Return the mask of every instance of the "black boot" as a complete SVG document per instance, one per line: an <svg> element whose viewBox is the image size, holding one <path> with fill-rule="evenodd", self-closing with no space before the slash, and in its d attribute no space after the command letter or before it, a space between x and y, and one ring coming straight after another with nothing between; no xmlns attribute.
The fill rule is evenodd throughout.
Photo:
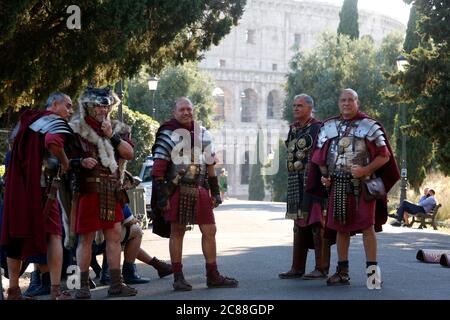
<svg viewBox="0 0 450 320"><path fill-rule="evenodd" d="M128 284L140 284L147 283L151 280L150 279L141 277L137 272L136 265L135 263L129 263L124 261L122 271L122 275L125 283Z"/></svg>
<svg viewBox="0 0 450 320"><path fill-rule="evenodd" d="M35 291L34 292L34 296L49 295L51 291L51 287L50 274L49 272L46 272L41 274L41 283L37 290Z"/></svg>
<svg viewBox="0 0 450 320"><path fill-rule="evenodd" d="M107 261L106 256L105 256L102 263L102 269L100 274L100 278L99 282L104 285L109 285L111 280L110 277L109 271L109 267Z"/></svg>
<svg viewBox="0 0 450 320"><path fill-rule="evenodd" d="M31 273L31 277L29 286L27 289L23 294L25 296L32 297L36 295L35 292L37 292L41 285L41 272L38 270L36 270Z"/></svg>

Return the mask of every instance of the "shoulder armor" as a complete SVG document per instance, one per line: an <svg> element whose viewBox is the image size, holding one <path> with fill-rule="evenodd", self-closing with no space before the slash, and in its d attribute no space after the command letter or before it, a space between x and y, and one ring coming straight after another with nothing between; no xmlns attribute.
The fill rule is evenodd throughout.
<svg viewBox="0 0 450 320"><path fill-rule="evenodd" d="M374 120L366 118L363 118L359 123L356 129L355 130L354 135L359 138L366 138L372 130L373 126L375 125L379 127L379 126Z"/></svg>
<svg viewBox="0 0 450 320"><path fill-rule="evenodd" d="M355 132L355 136L359 138L364 138L369 141L374 142L379 147L386 145L386 138L383 131L381 126L374 120L365 118L359 124Z"/></svg>
<svg viewBox="0 0 450 320"><path fill-rule="evenodd" d="M45 134L48 133L55 134L59 133L68 134L73 134L73 130L71 128L68 124L66 120L55 114L49 114L51 115L44 116L32 123L29 127L31 130Z"/></svg>
<svg viewBox="0 0 450 320"><path fill-rule="evenodd" d="M175 143L171 138L173 131L169 130L161 130L163 131L159 132L157 136L154 144L152 148L152 153L154 157L154 159L159 159L170 160L171 158L171 154L172 150L175 145Z"/></svg>
<svg viewBox="0 0 450 320"><path fill-rule="evenodd" d="M337 119L332 119L330 120L325 122L321 128L319 132L317 142L317 146L318 148L322 148L324 144L327 140L332 139L338 136L337 125Z"/></svg>

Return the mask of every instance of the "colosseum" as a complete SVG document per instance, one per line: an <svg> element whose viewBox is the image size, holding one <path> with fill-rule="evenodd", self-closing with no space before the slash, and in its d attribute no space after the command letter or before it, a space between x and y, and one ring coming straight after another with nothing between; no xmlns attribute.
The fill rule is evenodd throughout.
<svg viewBox="0 0 450 320"><path fill-rule="evenodd" d="M251 164L256 162L256 150L257 132L263 132L266 138L261 158L265 162L273 155L278 139L285 139L289 125L281 118L284 101L284 86L289 62L295 50L308 50L314 46L316 36L326 30L334 31L338 28L340 7L331 4L311 1L277 0L247 0L245 12L239 23L220 43L205 54L205 58L200 64L200 69L211 73L217 86L213 93L216 99L215 112L215 119L221 126L214 134L218 150L218 155L228 172L228 190L230 197L247 198ZM405 26L395 19L376 13L359 10L359 24L360 36L368 35L378 45L386 35L395 30L405 31ZM268 173L277 171L276 165Z"/></svg>

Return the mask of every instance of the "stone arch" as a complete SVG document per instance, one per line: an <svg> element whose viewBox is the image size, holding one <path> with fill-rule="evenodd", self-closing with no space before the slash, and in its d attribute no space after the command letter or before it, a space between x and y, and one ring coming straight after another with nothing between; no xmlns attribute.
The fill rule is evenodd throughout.
<svg viewBox="0 0 450 320"><path fill-rule="evenodd" d="M241 166L240 179L240 184L249 184L250 176L250 153L249 151L245 151L244 156L244 163L239 166Z"/></svg>
<svg viewBox="0 0 450 320"><path fill-rule="evenodd" d="M279 91L277 90L271 90L268 95L267 100L267 119L280 119L281 115L281 105L282 107L281 95Z"/></svg>
<svg viewBox="0 0 450 320"><path fill-rule="evenodd" d="M257 120L257 111L258 99L256 91L252 89L248 88L241 92L241 97L240 95L241 101L241 122L256 122Z"/></svg>
<svg viewBox="0 0 450 320"><path fill-rule="evenodd" d="M216 87L213 91L212 95L213 95L214 100L213 111L213 119L216 121L225 120L225 93L223 89L219 87Z"/></svg>

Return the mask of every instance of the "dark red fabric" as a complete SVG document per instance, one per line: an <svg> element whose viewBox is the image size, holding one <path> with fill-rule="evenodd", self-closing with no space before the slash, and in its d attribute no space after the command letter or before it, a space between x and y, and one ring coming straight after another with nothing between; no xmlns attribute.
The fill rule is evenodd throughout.
<svg viewBox="0 0 450 320"><path fill-rule="evenodd" d="M212 202L210 194L208 190L199 186L198 191L198 196L196 218L195 224L215 224L215 220L212 206ZM170 209L164 212L164 218L168 221L177 221L178 213L180 192L178 187L174 193L169 200L170 205ZM168 160L156 159L153 166L152 173L152 177L164 177L169 164ZM154 207L156 200L156 194L152 192L152 207Z"/></svg>
<svg viewBox="0 0 450 320"><path fill-rule="evenodd" d="M56 145L58 147L63 148L64 146L65 139L64 135L60 134L51 134L49 133L45 135L45 148L49 148L49 145L52 144Z"/></svg>
<svg viewBox="0 0 450 320"><path fill-rule="evenodd" d="M314 149L309 170L309 178L307 184L306 191L314 196L327 197L326 189L323 186L320 179L321 175L319 166L326 164L326 157L330 143L329 139L320 150L316 148ZM389 161L375 172L376 176L382 178L387 193L400 178L400 174L389 142L386 138L386 147L377 148L367 143L372 156L390 154ZM375 231L379 232L382 231L382 226L387 220L387 196L384 200L376 200L374 224ZM362 112L360 112L351 120L357 120L367 118L374 120ZM336 116L328 119L324 122L334 119L340 118L342 116ZM383 127L378 123L381 127L386 137L387 138L387 135Z"/></svg>
<svg viewBox="0 0 450 320"><path fill-rule="evenodd" d="M44 217L42 213L44 205L42 190L40 183L41 167L44 148L44 135L32 131L29 127L33 122L42 117L53 112L47 111L27 110L21 117L21 124L12 148L11 157L6 177L6 182L2 231L1 236L1 245L7 246L10 245L20 249L20 259L25 259L30 256L44 254L46 254L47 250L46 232Z"/></svg>
<svg viewBox="0 0 450 320"><path fill-rule="evenodd" d="M105 135L101 129L101 127L102 123L97 121L96 119L90 116L85 116L84 120L86 121L86 122L99 136L104 137L105 137Z"/></svg>
<svg viewBox="0 0 450 320"><path fill-rule="evenodd" d="M115 217L115 221L107 221L101 220L99 215L100 211L100 201L99 194L95 192L81 195L79 199L78 209L77 213L76 232L77 234L81 234L85 233L94 232L98 230L109 229L113 227L115 223L123 221L124 219L122 208L119 202L116 202Z"/></svg>

